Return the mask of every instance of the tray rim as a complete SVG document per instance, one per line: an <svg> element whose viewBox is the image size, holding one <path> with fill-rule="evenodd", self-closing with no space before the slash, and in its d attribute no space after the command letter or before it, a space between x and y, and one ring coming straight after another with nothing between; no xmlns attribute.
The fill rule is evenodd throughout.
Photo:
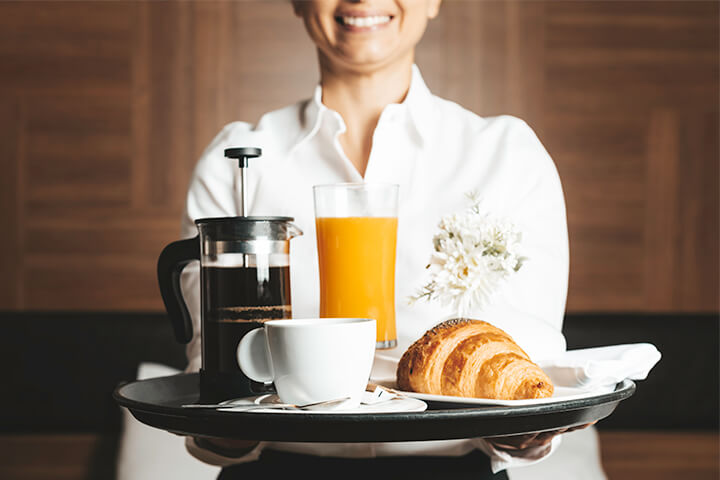
<svg viewBox="0 0 720 480"><path fill-rule="evenodd" d="M582 398L543 404L518 406L492 405L475 406L458 404L459 406L447 408L435 408L439 403L426 400L428 407L425 411L417 412L352 413L339 413L335 414L307 412L301 415L291 415L300 418L313 418L316 422L324 418L332 422L344 419L367 419L384 416L391 417L403 416L434 417L442 417L453 418L458 416L465 417L469 414L480 417L509 417L535 415L576 410L609 403L616 403L626 399L633 395L636 389L636 383L628 378L617 384L614 391ZM113 397L119 405L129 409L149 413L178 417L196 418L238 416L266 417L276 419L279 415L275 413L247 412L227 412L212 410L202 410L184 409L178 406L159 405L127 398L121 393L124 388L142 382L166 381L171 378L197 376L197 373L182 373L173 375L120 383L113 392Z"/></svg>
<svg viewBox="0 0 720 480"><path fill-rule="evenodd" d="M222 412L211 410L183 409L180 404L198 396L196 388L200 381L192 373L128 382L118 386L113 394L118 404L127 408L137 420L148 426L183 436L234 438L275 442L346 443L377 442L397 442L475 438L512 435L556 430L596 422L612 414L619 402L631 396L637 387L631 379L615 385L617 390L592 397L532 406L468 406L439 408L431 402L427 402L429 409L420 412L352 413L308 413L288 415L256 412ZM152 393L154 401L162 401L162 390L177 391L176 405L157 404L124 398L122 389L140 382L159 382ZM185 383L178 385L172 385L173 378Z"/></svg>

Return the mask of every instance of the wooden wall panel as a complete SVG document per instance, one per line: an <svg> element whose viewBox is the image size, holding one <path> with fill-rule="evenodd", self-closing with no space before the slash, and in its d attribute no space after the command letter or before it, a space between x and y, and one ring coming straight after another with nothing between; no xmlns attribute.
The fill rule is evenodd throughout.
<svg viewBox="0 0 720 480"><path fill-rule="evenodd" d="M720 124L717 111L707 111L682 113L678 120L680 127L679 142L681 154L679 161L680 177L678 191L680 213L675 234L677 277L680 283L675 285L673 292L677 299L678 309L683 311L700 310L712 310L717 307L720 288L719 267L720 263L719 248L720 200L718 196L718 179L720 179L720 161L718 161Z"/></svg>
<svg viewBox="0 0 720 480"><path fill-rule="evenodd" d="M605 308L624 311L639 309L643 303L643 237L644 194L642 187L645 171L644 153L645 143L645 126L642 118L620 117L613 115L595 115L591 117L564 112L549 114L545 124L548 133L563 132L560 140L554 148L548 147L558 164L565 191L571 247L571 275L569 304L582 305L584 309L592 310ZM602 285L603 294L598 296L597 288Z"/></svg>
<svg viewBox="0 0 720 480"><path fill-rule="evenodd" d="M98 478L114 479L114 470L110 463L115 459L107 455L105 444L109 443L109 439L97 434L77 433L64 435L56 434L0 435L0 446L4 447L0 455L0 477L6 480L83 480Z"/></svg>
<svg viewBox="0 0 720 480"><path fill-rule="evenodd" d="M130 198L129 183L131 174L128 163L130 130L129 121L129 90L125 95L109 96L77 95L57 96L44 94L28 96L24 101L25 111L23 167L25 215L31 218L37 215L43 215L48 208L70 211L79 206L91 204L97 207L127 207Z"/></svg>
<svg viewBox="0 0 720 480"><path fill-rule="evenodd" d="M0 241L0 309L160 310L161 304L155 283L155 260L163 245L177 238L187 183L198 156L223 125L234 120L256 121L263 113L309 96L318 78L314 48L287 2L256 1L236 2L0 2L0 168L0 225L7 233ZM719 50L717 1L497 1L447 0L418 48L417 60L432 91L482 115L512 114L529 121L555 160L566 191L571 247L570 311L719 311L718 301L718 158Z"/></svg>
<svg viewBox="0 0 720 480"><path fill-rule="evenodd" d="M20 225L19 204L20 192L18 188L19 146L22 142L22 117L19 103L13 97L0 95L0 132L3 132L0 144L0 207L0 229L3 233L0 237L0 306L16 306L20 295L19 280L21 273L20 258L18 254L20 247Z"/></svg>
<svg viewBox="0 0 720 480"><path fill-rule="evenodd" d="M189 160L194 150L192 131L194 111L192 100L193 83L192 70L192 2L177 2L167 3L152 2L140 7L147 8L149 32L146 37L150 42L142 47L147 51L147 63L144 67L150 77L148 124L150 135L147 163L147 193L148 205L165 208L178 207L177 200L184 195L190 173Z"/></svg>
<svg viewBox="0 0 720 480"><path fill-rule="evenodd" d="M588 221L570 221L571 264L590 267L571 269L570 310L606 310L621 309L655 311L692 310L718 311L717 246L709 248L706 259L693 258L694 270L683 278L679 273L684 250L682 242L696 243L696 232L682 229L679 222L688 215L679 188L683 182L698 182L684 174L684 163L713 168L703 158L710 155L717 164L717 135L689 142L679 137L685 135L684 119L697 115L712 125L718 111L718 6L709 2L549 2L547 13L546 69L547 81L546 115L576 115L575 120L547 129L543 138L556 161L566 187L570 219L582 217ZM712 186L689 193L701 185L685 186L685 192L705 205L705 219L716 226L718 215L717 175ZM563 155L566 144L575 142L566 135L578 126L589 133L574 154L582 157L581 177L577 177L569 158ZM606 213L600 218L582 202L588 190L605 193L596 206ZM702 300L685 301L682 284L689 276L702 293ZM710 229L702 234L717 245L718 237ZM689 158L690 148L702 153L700 157ZM598 166L597 174L589 177L591 164ZM588 255L591 246L605 250ZM587 237L587 227L595 231L591 239ZM595 124L598 118L604 119L604 126Z"/></svg>
<svg viewBox="0 0 720 480"><path fill-rule="evenodd" d="M720 441L717 433L663 432L636 432L618 431L607 432L601 431L600 436L602 463L608 480L672 480L680 478L690 478L694 480L716 480L720 475Z"/></svg>

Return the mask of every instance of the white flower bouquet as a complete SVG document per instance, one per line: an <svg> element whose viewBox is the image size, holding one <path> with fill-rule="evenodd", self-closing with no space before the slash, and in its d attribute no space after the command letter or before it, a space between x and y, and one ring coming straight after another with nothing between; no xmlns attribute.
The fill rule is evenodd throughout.
<svg viewBox="0 0 720 480"><path fill-rule="evenodd" d="M427 267L431 274L430 280L409 300L413 302L423 299L428 301L437 300L444 306L452 306L458 315L462 316L474 308L483 308L490 304L500 287L509 277L520 269L527 258L520 254L520 246L522 235L510 221L492 216L481 211L480 202L475 194L468 194L472 204L463 214L451 214L442 218L439 224L439 231L433 238L434 251Z"/></svg>

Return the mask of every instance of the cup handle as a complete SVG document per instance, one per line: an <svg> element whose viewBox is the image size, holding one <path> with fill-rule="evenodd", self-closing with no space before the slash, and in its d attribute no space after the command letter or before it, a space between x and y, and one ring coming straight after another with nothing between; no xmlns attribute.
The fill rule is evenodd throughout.
<svg viewBox="0 0 720 480"><path fill-rule="evenodd" d="M241 340L237 349L237 359L239 367L248 378L257 382L268 383L273 381L274 374L267 345L265 328L256 328L245 335Z"/></svg>

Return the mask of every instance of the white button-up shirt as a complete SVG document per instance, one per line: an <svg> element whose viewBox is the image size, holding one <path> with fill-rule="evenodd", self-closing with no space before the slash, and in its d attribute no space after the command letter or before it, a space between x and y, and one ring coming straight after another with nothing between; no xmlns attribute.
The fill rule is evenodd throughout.
<svg viewBox="0 0 720 480"><path fill-rule="evenodd" d="M466 193L478 192L484 210L512 221L522 233L522 250L528 260L497 294L492 304L471 316L490 322L509 333L534 361L554 356L566 348L561 330L566 300L568 273L568 241L564 200L559 177L551 158L527 123L510 116L482 118L454 103L432 95L424 83L417 67L413 67L411 86L403 103L386 105L374 132L372 147L364 178L343 152L339 138L347 129L341 115L322 104L322 89L318 86L312 99L264 115L257 125L237 121L226 126L206 149L196 167L188 195L182 235L189 237L197 233L193 220L197 218L240 215L240 183L237 162L224 157L224 148L244 146L262 148L262 158L252 159L246 172L250 215L292 216L305 234L291 241L290 258L292 310L294 317L318 317L319 285L312 186L318 184L357 182L395 183L400 185L396 285L397 348L378 351L372 377L382 380L393 374L394 364L408 346L428 329L457 313L434 303L418 302L410 306L407 300L429 279L426 267L433 249L432 241L442 215L463 212L470 205ZM271 443L271 448L311 454L353 457L389 455L457 455L487 444L469 439L434 442L337 444ZM200 344L199 281L196 269L188 269L183 280L185 296L194 319L195 336L188 347L189 371L200 369Z"/></svg>

